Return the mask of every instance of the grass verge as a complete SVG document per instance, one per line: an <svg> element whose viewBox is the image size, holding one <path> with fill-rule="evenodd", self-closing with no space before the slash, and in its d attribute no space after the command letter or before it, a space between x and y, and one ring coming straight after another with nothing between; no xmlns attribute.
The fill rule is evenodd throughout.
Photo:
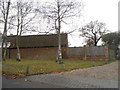
<svg viewBox="0 0 120 90"><path fill-rule="evenodd" d="M43 74L55 72L59 72L72 70L82 68L86 68L96 66L98 66L110 63L117 60L112 59L114 60L100 61L90 61L74 60L75 59L66 60L68 59L64 60L64 65L65 65L64 69L62 68L60 64L56 63L55 60L23 60L19 62L15 60L7 60L2 62L2 71L4 75L18 77L23 77L29 75L39 74Z"/></svg>

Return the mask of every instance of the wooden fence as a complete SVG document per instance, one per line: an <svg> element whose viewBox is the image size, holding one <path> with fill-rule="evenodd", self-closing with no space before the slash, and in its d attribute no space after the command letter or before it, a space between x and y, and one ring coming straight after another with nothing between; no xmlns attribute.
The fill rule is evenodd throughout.
<svg viewBox="0 0 120 90"><path fill-rule="evenodd" d="M99 47L95 46L90 46L92 47L69 47L68 50L68 58L78 58L84 60L107 60L115 57L115 53L114 50L107 49L109 48L105 46L103 47L104 46Z"/></svg>

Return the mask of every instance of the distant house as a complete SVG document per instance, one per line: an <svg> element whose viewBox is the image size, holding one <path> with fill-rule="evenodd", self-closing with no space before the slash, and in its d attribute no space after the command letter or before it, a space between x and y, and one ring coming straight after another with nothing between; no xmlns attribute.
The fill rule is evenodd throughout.
<svg viewBox="0 0 120 90"><path fill-rule="evenodd" d="M56 59L58 47L58 35L56 34L52 34L50 35L31 35L23 36L19 36L19 46L22 60L23 59ZM11 59L15 59L16 57L17 50L16 45L16 36L12 35L14 36L8 36L7 41L11 43L10 47L8 49L7 57ZM62 50L63 58L66 58L67 57L67 53L68 41L67 34L61 34L61 42Z"/></svg>

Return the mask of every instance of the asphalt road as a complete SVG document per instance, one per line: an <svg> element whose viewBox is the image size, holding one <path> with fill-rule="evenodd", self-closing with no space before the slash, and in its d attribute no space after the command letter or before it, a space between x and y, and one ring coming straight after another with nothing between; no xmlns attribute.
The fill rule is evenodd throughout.
<svg viewBox="0 0 120 90"><path fill-rule="evenodd" d="M2 88L65 88L60 86L48 84L43 82L31 81L25 79L27 78L15 79L7 79L4 77L2 77Z"/></svg>
<svg viewBox="0 0 120 90"><path fill-rule="evenodd" d="M2 79L2 88L118 88L118 82L116 81L108 80L104 80L92 78L85 78L77 76L70 75L54 74L47 74L45 75L37 75L29 76L25 78L17 79L6 79L4 76Z"/></svg>

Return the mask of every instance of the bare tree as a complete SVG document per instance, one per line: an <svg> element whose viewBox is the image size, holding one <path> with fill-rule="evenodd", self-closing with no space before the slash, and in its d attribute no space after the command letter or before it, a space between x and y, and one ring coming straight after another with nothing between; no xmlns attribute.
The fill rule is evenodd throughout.
<svg viewBox="0 0 120 90"><path fill-rule="evenodd" d="M89 46L93 46L94 45L94 41L92 39L89 39L85 40L86 45Z"/></svg>
<svg viewBox="0 0 120 90"><path fill-rule="evenodd" d="M106 24L102 22L98 22L98 20L94 21L92 21L81 28L78 30L81 32L80 36L85 37L88 42L94 46L97 46L98 41L102 38L102 36L108 32L109 30L106 29Z"/></svg>
<svg viewBox="0 0 120 90"><path fill-rule="evenodd" d="M0 21L4 24L4 30L2 36L2 57L4 61L6 59L7 45L7 33L8 29L7 31L8 27L7 29L8 19L9 12L10 4L10 0L8 2L4 0L1 0L0 3L0 7L1 13L3 17ZM5 45L5 47L3 50L3 46Z"/></svg>
<svg viewBox="0 0 120 90"><path fill-rule="evenodd" d="M56 32L58 35L58 48L57 61L61 64L63 64L62 58L61 45L61 33L60 35L61 31L61 28L63 23L68 24L66 23L70 23L69 22L70 17L72 20L72 17L76 17L81 15L81 11L83 6L82 7L82 2L79 2L71 0L53 0L53 2L46 2L45 5L44 4L41 10L39 9L36 10L39 11L46 19L47 17L52 26L51 31L54 30L56 30Z"/></svg>
<svg viewBox="0 0 120 90"><path fill-rule="evenodd" d="M34 12L33 14L33 6L31 5L33 5L31 1L19 1L21 0L17 1L15 7L13 8L15 8L17 13L16 14L16 20L17 24L14 26L17 26L17 31L16 40L17 54L17 60L20 61L21 59L20 51L19 46L19 38L23 33L27 32L28 29L30 25L30 21L31 23L32 21L35 17L36 16Z"/></svg>

